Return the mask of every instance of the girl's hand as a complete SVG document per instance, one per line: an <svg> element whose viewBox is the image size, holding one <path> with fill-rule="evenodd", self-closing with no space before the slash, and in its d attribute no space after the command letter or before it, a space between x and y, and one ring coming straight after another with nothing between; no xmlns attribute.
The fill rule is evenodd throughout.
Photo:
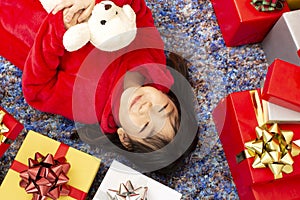
<svg viewBox="0 0 300 200"><path fill-rule="evenodd" d="M72 17L71 21L66 21L65 18L63 20L65 28L68 29L72 26L76 25L78 23L78 19L82 12L82 10L79 10L78 12L74 14L73 19ZM68 12L69 8L65 8L63 11L63 15Z"/></svg>
<svg viewBox="0 0 300 200"><path fill-rule="evenodd" d="M65 24L68 23L72 22L75 20L73 18L76 16L76 21L81 22L87 19L91 14L95 4L95 0L61 0L61 2L53 9L52 14L56 14L59 11L63 9L67 10L64 13L64 20ZM82 9L82 11L79 16L78 16L75 15L80 11L81 11Z"/></svg>

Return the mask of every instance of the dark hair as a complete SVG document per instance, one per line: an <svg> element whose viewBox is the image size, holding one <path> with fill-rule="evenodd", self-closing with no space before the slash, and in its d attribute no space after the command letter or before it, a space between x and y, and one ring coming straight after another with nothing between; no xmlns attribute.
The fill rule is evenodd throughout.
<svg viewBox="0 0 300 200"><path fill-rule="evenodd" d="M185 158L189 156L196 147L198 143L198 128L194 110L194 96L190 88L184 88L184 81L189 80L188 71L188 62L180 56L171 52L166 52L167 58L167 66L168 66L175 70L170 70L174 78L174 84L168 94L169 98L173 101L178 110L178 118L175 126L173 127L176 134L175 138L170 142L160 138L159 133L143 140L150 143L156 147L155 152L156 152L155 156L150 159L146 157L140 156L136 153L146 153L154 151L154 149L132 140L133 150L134 154L129 154L133 156L126 156L128 160L132 161L137 167L147 171L149 170L153 171L149 166L157 164L162 167L154 170L161 173L168 173L174 171L175 168L178 168L184 164ZM99 125L86 125L85 127L78 129L78 133L81 139L89 144L99 146L100 143L102 147L108 147L108 150L116 151L116 148L110 149L111 145L105 145L108 141L104 139L106 138L121 150L127 151L121 143L117 134L118 133L99 136ZM162 163L165 155L169 155L175 158L175 162L169 162L167 166ZM172 149L177 149L166 153L165 145ZM180 91L179 95L174 93L173 91ZM139 162L135 161L139 158Z"/></svg>

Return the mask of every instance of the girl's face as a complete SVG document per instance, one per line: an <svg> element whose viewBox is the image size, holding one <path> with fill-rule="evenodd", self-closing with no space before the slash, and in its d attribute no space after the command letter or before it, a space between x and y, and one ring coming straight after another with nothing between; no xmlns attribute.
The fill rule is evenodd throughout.
<svg viewBox="0 0 300 200"><path fill-rule="evenodd" d="M131 87L125 90L122 94L120 104L119 115L119 119L121 126L128 135L137 140L154 135L159 132L163 134L164 139L171 141L175 135L174 128L176 119L178 118L178 112L176 107L172 100L165 94L159 90L153 87L149 86L142 87Z"/></svg>

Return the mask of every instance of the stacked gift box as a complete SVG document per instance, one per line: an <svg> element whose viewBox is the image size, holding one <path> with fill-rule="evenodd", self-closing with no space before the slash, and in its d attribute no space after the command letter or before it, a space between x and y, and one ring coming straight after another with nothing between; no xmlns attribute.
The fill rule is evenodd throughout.
<svg viewBox="0 0 300 200"><path fill-rule="evenodd" d="M280 19L283 14L300 8L300 1L298 0L230 0L211 0L223 38L225 42L226 46L230 47L262 42L276 23Z"/></svg>
<svg viewBox="0 0 300 200"><path fill-rule="evenodd" d="M273 11L265 12L251 4L251 0L211 0L223 38L225 42L226 46L230 47L248 44L261 42L265 37L272 27L281 16L284 13L290 11L290 10L286 2L282 2L282 9Z"/></svg>
<svg viewBox="0 0 300 200"><path fill-rule="evenodd" d="M230 47L261 42L269 65L267 74L262 89L232 93L222 99L213 112L213 117L236 187L241 199L300 199L300 106L300 28L299 24L300 14L300 2L296 0L283 1L279 0L270 1L248 0L211 0L226 46Z"/></svg>
<svg viewBox="0 0 300 200"><path fill-rule="evenodd" d="M300 106L300 67L285 61L276 58L269 67L264 84L262 89L232 93L222 100L213 111L213 116L228 163L239 195L241 199L300 199L300 126L299 122ZM283 109L283 112L278 113L277 108Z"/></svg>

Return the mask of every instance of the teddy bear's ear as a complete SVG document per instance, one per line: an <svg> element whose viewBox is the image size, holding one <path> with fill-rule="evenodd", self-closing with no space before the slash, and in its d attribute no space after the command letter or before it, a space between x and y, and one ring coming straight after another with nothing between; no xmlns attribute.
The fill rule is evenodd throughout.
<svg viewBox="0 0 300 200"><path fill-rule="evenodd" d="M135 22L136 20L136 15L134 11L131 7L132 6L125 4L127 5L125 5L122 7L125 14L128 18L130 21Z"/></svg>
<svg viewBox="0 0 300 200"><path fill-rule="evenodd" d="M90 35L90 31L87 23L85 22L86 23L81 23L70 27L65 33L63 37L63 44L66 50L70 52L75 51L79 49L89 42L91 36Z"/></svg>
<svg viewBox="0 0 300 200"><path fill-rule="evenodd" d="M45 10L46 10L47 13L50 13L59 2L60 4L60 0L40 0L40 2Z"/></svg>

